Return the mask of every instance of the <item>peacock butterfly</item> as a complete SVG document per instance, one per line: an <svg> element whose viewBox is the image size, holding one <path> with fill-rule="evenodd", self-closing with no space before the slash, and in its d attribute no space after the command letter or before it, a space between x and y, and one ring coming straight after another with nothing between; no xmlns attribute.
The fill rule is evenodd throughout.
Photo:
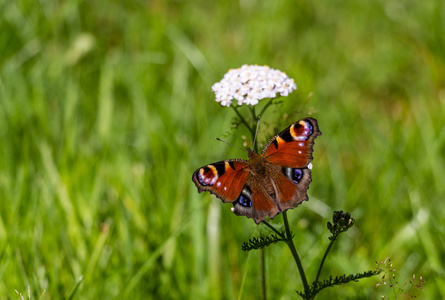
<svg viewBox="0 0 445 300"><path fill-rule="evenodd" d="M214 194L224 202L229 202L233 204L232 211L239 215L243 215L254 220L258 224L267 217L273 218L279 213L297 206L303 201L308 200L307 192L311 178L311 166L314 139L321 134L316 118L304 118L292 124L269 141L259 155L248 147L248 160L240 159L231 159L218 162L199 168L193 173L192 180L198 188L198 192L207 191Z"/></svg>

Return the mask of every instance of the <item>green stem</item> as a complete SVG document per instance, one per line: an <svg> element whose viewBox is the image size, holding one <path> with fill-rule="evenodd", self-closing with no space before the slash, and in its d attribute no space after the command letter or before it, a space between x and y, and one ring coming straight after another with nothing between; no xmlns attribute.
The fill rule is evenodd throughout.
<svg viewBox="0 0 445 300"><path fill-rule="evenodd" d="M317 283L325 260L329 252L337 237L338 236L333 236L333 237L325 252L319 267L316 277L314 282Z"/></svg>
<svg viewBox="0 0 445 300"><path fill-rule="evenodd" d="M266 221L263 220L262 223L268 227L273 231L279 236L283 239L286 239L286 237L281 233L277 230L271 225Z"/></svg>
<svg viewBox="0 0 445 300"><path fill-rule="evenodd" d="M260 260L261 280L261 285L262 299L266 299L266 287L265 268L265 255L264 248L263 248L261 249L260 250ZM284 239L287 238L264 219L262 222L265 225L279 236Z"/></svg>
<svg viewBox="0 0 445 300"><path fill-rule="evenodd" d="M245 120L242 115L241 115L236 107L232 106L230 107L232 107L239 118L241 122L242 123L246 126L251 133L252 135L253 130Z"/></svg>
<svg viewBox="0 0 445 300"><path fill-rule="evenodd" d="M289 227L286 211L282 212L284 221L286 234L287 238L286 239L286 243L290 249L296 263L299 270L299 271L306 295L310 295L310 290L304 271L303 267L298 255L294 244L292 240L292 236Z"/></svg>
<svg viewBox="0 0 445 300"><path fill-rule="evenodd" d="M265 300L266 300L266 278L265 273L266 275L265 268L265 249L263 248L261 249L260 250L260 274L261 278L260 279L261 287L262 299Z"/></svg>
<svg viewBox="0 0 445 300"><path fill-rule="evenodd" d="M257 120L257 116L255 112L255 106L251 106L249 107L251 112L252 117L252 121L253 121Z"/></svg>
<svg viewBox="0 0 445 300"><path fill-rule="evenodd" d="M260 250L260 274L261 278L260 283L261 281L261 286L262 300L266 300L267 293L266 288L266 282L265 261L265 249L263 248L261 249ZM248 127L251 133L252 142L256 141L255 140L255 134L256 134L255 130L255 126L250 127L252 128ZM255 107L251 107L252 119L252 120L256 120L255 111ZM258 147L256 142L253 146L255 152L258 152ZM248 122L243 121L246 123Z"/></svg>
<svg viewBox="0 0 445 300"><path fill-rule="evenodd" d="M257 117L255 113L255 107L251 107L250 109L252 116L252 121L258 120L257 119ZM253 149L257 154L258 152L258 142L257 142L253 144ZM256 130L252 130L251 133L253 143L255 140ZM257 127L253 126L252 129Z"/></svg>
<svg viewBox="0 0 445 300"><path fill-rule="evenodd" d="M272 104L272 100L277 99L278 97L276 98L271 98L268 103L264 106L259 115L260 116L262 116L266 109Z"/></svg>

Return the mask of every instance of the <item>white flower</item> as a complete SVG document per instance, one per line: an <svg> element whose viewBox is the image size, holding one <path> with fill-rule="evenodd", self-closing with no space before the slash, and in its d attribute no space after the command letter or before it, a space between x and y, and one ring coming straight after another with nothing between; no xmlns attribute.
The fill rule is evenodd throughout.
<svg viewBox="0 0 445 300"><path fill-rule="evenodd" d="M231 69L225 74L223 79L212 86L212 90L215 94L215 100L223 106L231 106L232 100L236 100L238 105L246 104L249 105L254 105L258 104L259 100L266 98L275 98L278 94L281 96L286 96L297 88L295 81L282 72L271 68L267 66L247 65L243 65L241 68Z"/></svg>

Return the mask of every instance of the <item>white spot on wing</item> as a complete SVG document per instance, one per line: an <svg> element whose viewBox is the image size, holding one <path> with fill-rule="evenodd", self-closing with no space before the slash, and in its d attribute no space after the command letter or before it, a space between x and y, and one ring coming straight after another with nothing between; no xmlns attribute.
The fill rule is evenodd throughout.
<svg viewBox="0 0 445 300"><path fill-rule="evenodd" d="M300 121L302 122L298 123L304 127L302 135L299 136L295 139L302 141L307 140L309 136L311 133L311 128L309 123L304 121Z"/></svg>
<svg viewBox="0 0 445 300"><path fill-rule="evenodd" d="M309 163L307 167L307 168L311 170L313 166L312 163Z"/></svg>

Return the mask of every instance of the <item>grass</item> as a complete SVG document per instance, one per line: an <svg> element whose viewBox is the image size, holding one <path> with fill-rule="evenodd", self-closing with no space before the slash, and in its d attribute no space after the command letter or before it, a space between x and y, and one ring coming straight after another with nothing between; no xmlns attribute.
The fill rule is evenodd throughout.
<svg viewBox="0 0 445 300"><path fill-rule="evenodd" d="M236 149L214 141L216 135L241 146L242 129L231 134L232 111L217 106L210 88L228 69L247 64L266 64L295 78L299 89L284 100L283 106L261 123L260 140L265 141L275 127L281 128L310 113L318 119L323 134L315 143L313 178L309 192L310 201L288 213L299 253L308 274L314 274L328 239L325 225L334 210L350 210L357 224L332 250L320 279L329 274L357 273L375 267L374 260L381 261L390 256L401 282L415 274L424 278L424 299L445 298L444 278L445 224L443 220L445 131L445 19L443 2L345 1L339 6L332 2L246 1L221 3L164 1L138 2L26 1L1 1L0 73L0 298L20 298L15 289L26 298L30 287L31 298L128 298L187 299L213 298L250 299L259 297L258 253L245 253L240 249L243 242L265 230L248 219L234 216L228 206L208 195L198 195L191 179L192 171L207 163L245 155ZM283 245L265 249L269 299L291 299L302 285L289 253ZM320 299L374 299L383 294L390 297L390 289L376 288L377 278L322 291ZM306 106L304 102L311 91L314 95ZM287 112L287 120L276 117Z"/></svg>

